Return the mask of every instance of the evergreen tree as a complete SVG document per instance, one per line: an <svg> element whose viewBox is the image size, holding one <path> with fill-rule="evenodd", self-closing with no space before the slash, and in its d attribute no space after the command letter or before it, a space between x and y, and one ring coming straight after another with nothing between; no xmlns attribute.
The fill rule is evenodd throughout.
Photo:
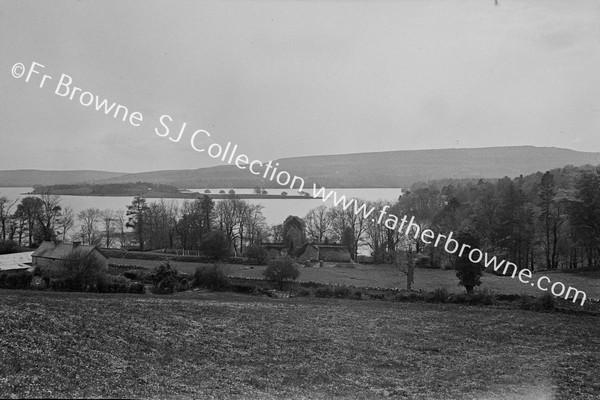
<svg viewBox="0 0 600 400"><path fill-rule="evenodd" d="M133 200L131 205L128 205L126 214L129 218L126 226L134 229L137 234L139 246L142 251L144 249L145 235L145 231L147 223L147 217L149 212L149 208L147 204L146 199L140 196L136 196Z"/></svg>
<svg viewBox="0 0 600 400"><path fill-rule="evenodd" d="M455 265L456 271L457 269L456 275L459 279L459 285L464 286L468 294L472 294L475 287L481 285L482 270L481 263L472 263L468 257L468 252L464 252L460 257L456 256ZM477 237L469 231L460 231L457 236L456 239L461 245L466 244L474 248L479 248L480 243Z"/></svg>

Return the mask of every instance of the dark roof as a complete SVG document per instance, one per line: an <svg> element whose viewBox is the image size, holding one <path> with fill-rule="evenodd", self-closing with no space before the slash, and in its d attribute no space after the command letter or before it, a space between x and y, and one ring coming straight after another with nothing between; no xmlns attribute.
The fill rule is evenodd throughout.
<svg viewBox="0 0 600 400"><path fill-rule="evenodd" d="M305 242L301 247L297 249L297 253L298 255L302 255L307 249L310 246L315 246L311 243L307 242Z"/></svg>
<svg viewBox="0 0 600 400"><path fill-rule="evenodd" d="M324 250L346 251L349 252L346 246L340 245L326 245L317 243L313 243L306 242L296 251L300 255L304 253L310 245L311 246L312 246L319 250L323 249Z"/></svg>
<svg viewBox="0 0 600 400"><path fill-rule="evenodd" d="M260 245L260 246L266 249L282 249L287 247L287 245L286 244L276 243L264 243Z"/></svg>
<svg viewBox="0 0 600 400"><path fill-rule="evenodd" d="M66 259L69 254L75 250L84 256L88 255L95 249L97 250L97 246L87 245L75 245L72 243L57 243L50 241L45 241L33 252L32 257L40 257L54 259ZM99 250L98 252L104 256Z"/></svg>
<svg viewBox="0 0 600 400"><path fill-rule="evenodd" d="M346 246L340 245L330 245L318 244L314 244L317 248L322 249L341 250L348 250Z"/></svg>

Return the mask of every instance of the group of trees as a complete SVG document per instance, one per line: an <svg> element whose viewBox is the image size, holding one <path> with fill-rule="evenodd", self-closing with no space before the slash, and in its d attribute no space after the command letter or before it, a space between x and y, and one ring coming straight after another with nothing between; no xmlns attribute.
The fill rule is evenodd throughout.
<svg viewBox="0 0 600 400"><path fill-rule="evenodd" d="M327 207L323 205L309 211L304 218L307 240L318 243L329 244L340 244L348 248L352 258L356 260L360 247L364 245L368 246L378 262L391 261L390 257L401 244L402 238L397 232L388 229L376 220L377 214L372 214L365 218L363 211L356 214L354 204L345 210L340 207ZM356 199L358 206L364 204L367 211L373 208L378 213L385 205L389 206L388 213L400 214L400 205L382 201L363 201Z"/></svg>
<svg viewBox="0 0 600 400"><path fill-rule="evenodd" d="M19 246L26 245L32 245L40 242L44 240L52 240L63 233L65 229L70 229L68 215L72 215L72 211L67 207L61 208L59 196L43 193L39 196L29 196L19 200L12 200L0 195L0 239L3 241L15 241Z"/></svg>
<svg viewBox="0 0 600 400"><path fill-rule="evenodd" d="M426 197L443 199L442 207L437 209L428 222L437 229L443 231L456 230L467 230L473 233L484 249L500 255L519 265L533 270L541 268L547 269L589 267L600 266L600 168L568 166L564 168L512 179L504 178L494 182L486 181L456 183L443 186L435 185L415 189L416 193L426 193ZM430 249L432 261L441 255Z"/></svg>
<svg viewBox="0 0 600 400"><path fill-rule="evenodd" d="M189 250L203 250L203 242L208 239L216 243L220 240L218 234L209 234L216 231L222 232L227 241L230 251L235 254L242 254L247 246L260 242L267 234L268 229L262 212L263 206L259 204L251 204L234 196L215 202L207 195L193 201L185 201L180 205L173 201L147 202L143 197L136 197L127 208L128 221L127 226L133 228L140 248L167 248L171 249L178 248Z"/></svg>
<svg viewBox="0 0 600 400"><path fill-rule="evenodd" d="M234 197L214 202L208 195L193 201L187 200L182 203L171 200L148 201L142 197L135 197L131 204L124 211L102 210L95 208L88 208L75 213L69 206L63 207L59 195L42 194L11 201L5 197L0 197L0 240L5 241L14 241L20 246L34 246L45 240L64 240L68 237L86 244L98 245L106 247L138 246L142 249L157 249L161 248L195 250L200 250L203 242L208 236L214 242L220 240L217 234L207 235L215 231L222 231L232 253L241 254L247 246L260 242L269 233L262 211L262 205L252 204Z"/></svg>
<svg viewBox="0 0 600 400"><path fill-rule="evenodd" d="M10 200L4 196L0 196L0 241L13 241L20 246L29 246L33 247L45 240L61 240L65 241L68 237L86 244L102 245L108 247L113 246L118 240L120 244L126 243L126 233L125 228L127 221L125 211L100 210L96 208L90 208L83 210L76 214L71 207L62 205L60 196L47 193L43 193L38 196L28 196L18 200ZM79 231L74 232L75 226L79 226Z"/></svg>
<svg viewBox="0 0 600 400"><path fill-rule="evenodd" d="M365 202L367 211L374 207L377 213L387 205L387 213L399 216L414 216L421 230L430 229L440 234L469 232L480 245L481 249L503 257L523 267L552 269L600 266L600 167L568 167L511 179L507 177L495 180L446 180L416 185L396 202ZM305 217L306 234L309 240L322 243L337 242L347 246L355 258L360 245L368 246L376 262L391 262L400 250L412 249L429 261L432 267L447 264L453 267L455 262L442 248L424 244L418 240L387 228L377 220L378 213L366 218L352 206L345 211L340 208L320 206L310 211Z"/></svg>

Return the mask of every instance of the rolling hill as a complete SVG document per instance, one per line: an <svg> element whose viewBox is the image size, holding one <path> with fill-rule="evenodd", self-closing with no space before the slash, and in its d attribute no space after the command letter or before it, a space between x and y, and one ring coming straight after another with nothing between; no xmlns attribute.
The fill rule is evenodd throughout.
<svg viewBox="0 0 600 400"><path fill-rule="evenodd" d="M297 157L274 160L280 164L279 169L304 178L308 188L314 183L328 187L345 188L407 187L416 182L447 178L498 178L506 176L513 177L570 165L600 164L600 153L584 152L551 147L515 146L464 149L404 150L396 151ZM269 188L279 188L277 184L252 174L247 170L240 170L234 164L190 170L171 170L136 173L122 173L98 171L50 171L28 170L0 171L0 186L24 186L83 183L112 183L145 182L173 185L183 188L252 188L258 186Z"/></svg>
<svg viewBox="0 0 600 400"><path fill-rule="evenodd" d="M387 187L407 187L416 182L446 178L498 178L506 176L513 177L570 165L600 164L600 153L582 152L558 148L526 146L464 149L415 150L300 157L275 160L280 164L279 168L304 178L309 187L313 182L328 187L349 187L364 188ZM232 165L228 165L192 170L176 170L158 171L123 175L105 180L105 182L119 183L143 181L175 185L188 188L221 187L252 188L258 185L269 188L279 187L276 183L254 176L246 170L241 170Z"/></svg>
<svg viewBox="0 0 600 400"><path fill-rule="evenodd" d="M53 171L26 169L28 170L0 170L0 187L32 187L38 185L71 184L88 182L89 183L101 180L122 176L124 173L116 172L112 172L89 170Z"/></svg>

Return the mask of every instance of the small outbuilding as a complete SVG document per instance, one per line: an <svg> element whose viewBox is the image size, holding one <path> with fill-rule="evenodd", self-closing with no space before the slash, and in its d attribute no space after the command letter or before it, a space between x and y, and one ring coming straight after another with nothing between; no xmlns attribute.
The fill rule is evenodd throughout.
<svg viewBox="0 0 600 400"><path fill-rule="evenodd" d="M266 250L267 254L266 259L275 259L285 257L288 255L288 246L283 243L264 243L259 245Z"/></svg>
<svg viewBox="0 0 600 400"><path fill-rule="evenodd" d="M347 263L351 261L351 257L350 253L346 247L341 245L329 245L309 243L305 243L298 251L298 258L301 262L305 260L312 261L339 262Z"/></svg>
<svg viewBox="0 0 600 400"><path fill-rule="evenodd" d="M58 268L63 267L70 256L75 253L83 257L91 257L104 269L108 269L108 258L101 252L97 246L87 245L81 245L80 242L67 243L48 241L43 241L31 256L33 266Z"/></svg>

